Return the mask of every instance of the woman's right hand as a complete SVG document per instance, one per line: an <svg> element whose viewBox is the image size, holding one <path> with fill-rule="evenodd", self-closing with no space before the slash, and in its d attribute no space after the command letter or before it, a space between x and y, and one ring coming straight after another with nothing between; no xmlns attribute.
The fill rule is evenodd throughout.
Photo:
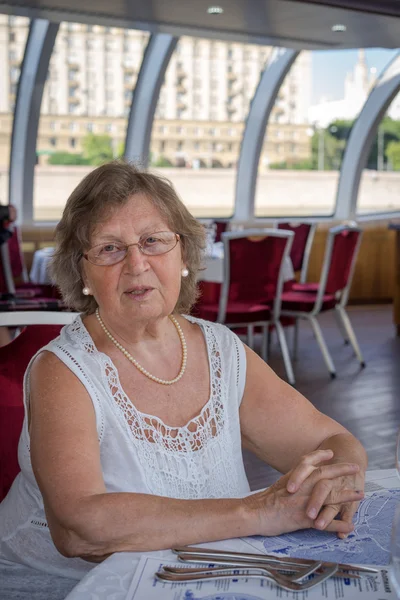
<svg viewBox="0 0 400 600"><path fill-rule="evenodd" d="M244 501L254 519L255 535L273 536L292 531L308 528L314 528L318 515L313 520L307 514L311 502L315 505L315 500L318 496L320 505L318 512L326 505L341 505L346 503L357 502L363 498L363 491L346 488L337 485L337 481L346 481L346 476L353 475L359 472L359 465L348 463L320 464L333 459L333 452L329 450L317 450L304 456L296 467L283 476L269 488L245 498ZM342 533L350 533L354 528L352 524L335 518L325 527L326 531ZM305 473L298 490L293 493L288 492L287 484L295 468ZM321 494L321 490L326 487L326 495ZM299 469L303 464L307 465L307 469Z"/></svg>

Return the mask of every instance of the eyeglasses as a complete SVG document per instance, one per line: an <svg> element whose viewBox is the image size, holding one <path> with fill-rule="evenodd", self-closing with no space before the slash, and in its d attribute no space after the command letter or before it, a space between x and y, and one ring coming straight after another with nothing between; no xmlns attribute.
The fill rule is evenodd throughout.
<svg viewBox="0 0 400 600"><path fill-rule="evenodd" d="M153 256L165 254L175 248L180 239L180 235L173 232L168 231L164 232L157 232L143 235L140 239L138 243L129 244L125 244L121 242L107 242L95 246L82 255L85 259L95 265L108 266L116 264L124 259L127 255L129 247L134 246L138 246L140 252L148 256Z"/></svg>

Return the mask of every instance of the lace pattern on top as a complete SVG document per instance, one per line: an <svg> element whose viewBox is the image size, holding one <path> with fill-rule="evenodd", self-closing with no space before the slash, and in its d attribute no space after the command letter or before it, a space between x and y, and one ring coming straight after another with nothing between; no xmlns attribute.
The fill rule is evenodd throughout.
<svg viewBox="0 0 400 600"><path fill-rule="evenodd" d="M174 427L167 425L159 418L137 410L122 388L117 370L112 362L106 354L100 353L103 366L103 373L114 405L128 428L150 493L177 498L221 497L234 495L237 485L235 476L236 470L229 449L231 444L229 432L225 426L224 400L227 396L226 385L222 376L222 365L221 352L214 331L208 324L204 323L203 328L209 356L211 391L210 397L198 416L192 419L184 427ZM93 343L84 337L90 337L82 324L83 337L82 342L89 353L94 349Z"/></svg>

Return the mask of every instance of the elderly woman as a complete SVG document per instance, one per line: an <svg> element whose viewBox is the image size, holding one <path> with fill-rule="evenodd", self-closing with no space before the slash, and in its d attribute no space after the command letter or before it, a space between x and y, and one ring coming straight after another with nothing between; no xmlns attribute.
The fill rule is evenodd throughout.
<svg viewBox="0 0 400 600"><path fill-rule="evenodd" d="M53 267L54 277L68 305L83 313L32 360L25 378L26 417L19 447L21 470L0 510L3 562L23 564L49 574L79 579L97 562L118 551L142 552L259 533L268 536L308 527L337 532L342 538L352 531L352 518L362 494L367 455L358 441L340 425L317 411L305 398L284 382L227 327L187 316L196 297L196 280L204 245L203 227L191 216L168 181L127 164L114 162L95 169L81 182L69 198L56 232L57 246ZM284 474L272 487L251 495L244 469L241 447L248 449Z"/></svg>

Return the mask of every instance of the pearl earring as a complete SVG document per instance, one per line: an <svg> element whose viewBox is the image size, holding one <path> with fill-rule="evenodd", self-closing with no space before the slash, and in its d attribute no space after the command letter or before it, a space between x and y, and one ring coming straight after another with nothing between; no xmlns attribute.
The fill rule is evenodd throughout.
<svg viewBox="0 0 400 600"><path fill-rule="evenodd" d="M181 272L182 277L187 277L189 274L189 270L185 267L184 267Z"/></svg>
<svg viewBox="0 0 400 600"><path fill-rule="evenodd" d="M87 296L91 293L89 288L85 286L82 290L83 295Z"/></svg>

